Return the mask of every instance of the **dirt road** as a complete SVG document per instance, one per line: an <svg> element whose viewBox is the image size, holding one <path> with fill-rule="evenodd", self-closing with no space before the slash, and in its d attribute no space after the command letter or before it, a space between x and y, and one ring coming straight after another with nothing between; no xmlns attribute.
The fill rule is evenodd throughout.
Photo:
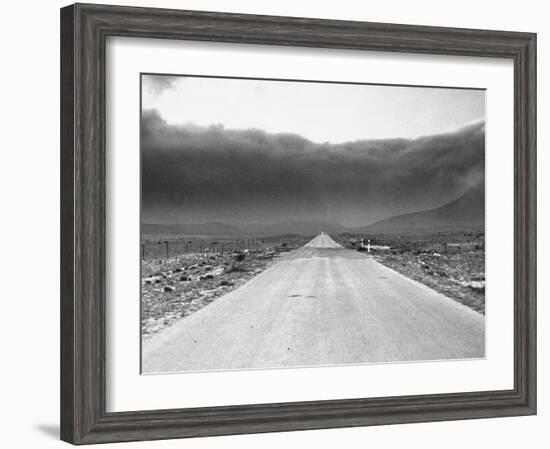
<svg viewBox="0 0 550 449"><path fill-rule="evenodd" d="M483 358L485 353L484 316L438 293L383 266L367 255L341 247L326 234L320 234L306 245L282 257L279 262L238 289L228 294L152 338L143 345L142 368L143 373L281 367L468 358Z"/></svg>

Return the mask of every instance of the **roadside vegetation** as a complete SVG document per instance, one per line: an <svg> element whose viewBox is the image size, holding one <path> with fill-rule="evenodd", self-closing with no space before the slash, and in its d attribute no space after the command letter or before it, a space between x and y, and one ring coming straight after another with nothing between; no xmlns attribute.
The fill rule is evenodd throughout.
<svg viewBox="0 0 550 449"><path fill-rule="evenodd" d="M217 248L205 239L200 246L206 250L199 252L188 252L167 258L142 258L141 299L141 319L142 339L146 340L151 336L171 325L178 319L186 317L240 286L272 265L280 255L304 245L312 237L292 236L280 236L263 239L261 248L215 252L211 248Z"/></svg>
<svg viewBox="0 0 550 449"><path fill-rule="evenodd" d="M372 245L383 246L389 246L388 250L379 251L375 250L370 253L379 262L397 272L424 284L433 289L483 314L485 313L485 244L484 233L476 231L468 232L458 232L454 231L425 234L361 234L351 234L345 233L334 236L335 240L347 248L364 251L361 244L362 240L370 239Z"/></svg>

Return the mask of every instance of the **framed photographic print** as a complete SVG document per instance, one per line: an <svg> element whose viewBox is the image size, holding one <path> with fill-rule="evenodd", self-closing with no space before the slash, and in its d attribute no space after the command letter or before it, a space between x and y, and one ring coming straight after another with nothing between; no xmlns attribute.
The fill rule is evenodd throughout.
<svg viewBox="0 0 550 449"><path fill-rule="evenodd" d="M77 4L61 9L61 439L80 444L536 414L536 269L536 35L529 33L441 28L373 23Z"/></svg>

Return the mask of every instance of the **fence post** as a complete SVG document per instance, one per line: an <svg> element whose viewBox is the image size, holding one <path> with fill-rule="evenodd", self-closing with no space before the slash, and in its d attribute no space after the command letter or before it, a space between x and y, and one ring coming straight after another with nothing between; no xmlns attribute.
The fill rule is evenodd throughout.
<svg viewBox="0 0 550 449"><path fill-rule="evenodd" d="M142 259L145 259L145 244L140 245L142 246Z"/></svg>
<svg viewBox="0 0 550 449"><path fill-rule="evenodd" d="M169 242L167 241L165 241L166 249L166 257L168 260L169 256Z"/></svg>

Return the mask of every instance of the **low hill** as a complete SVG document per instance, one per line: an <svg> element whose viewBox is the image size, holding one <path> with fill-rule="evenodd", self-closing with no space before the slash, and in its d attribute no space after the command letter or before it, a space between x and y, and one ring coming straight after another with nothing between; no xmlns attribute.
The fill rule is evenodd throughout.
<svg viewBox="0 0 550 449"><path fill-rule="evenodd" d="M429 210L405 214L391 217L357 229L360 232L432 231L442 230L479 229L483 229L485 221L485 193L484 184L474 187L465 192L462 196L455 200L438 208Z"/></svg>
<svg viewBox="0 0 550 449"><path fill-rule="evenodd" d="M336 223L312 220L286 220L272 223L259 223L255 224L251 223L246 225L246 229L250 234L267 235L297 234L304 235L315 235L321 232L339 232L345 229L340 224Z"/></svg>
<svg viewBox="0 0 550 449"><path fill-rule="evenodd" d="M244 233L243 230L235 226L219 222L206 222L208 223L188 224L160 224L142 223L142 234L151 236L190 235L201 235L224 236L240 235Z"/></svg>
<svg viewBox="0 0 550 449"><path fill-rule="evenodd" d="M242 236L247 235L264 236L290 234L313 235L323 232L339 232L346 229L339 224L319 221L297 220L289 220L270 223L245 223L234 225L221 222L210 222L191 224L160 224L142 223L142 233L149 237L157 237L166 236L166 237L187 235L190 236L196 235L209 236Z"/></svg>

